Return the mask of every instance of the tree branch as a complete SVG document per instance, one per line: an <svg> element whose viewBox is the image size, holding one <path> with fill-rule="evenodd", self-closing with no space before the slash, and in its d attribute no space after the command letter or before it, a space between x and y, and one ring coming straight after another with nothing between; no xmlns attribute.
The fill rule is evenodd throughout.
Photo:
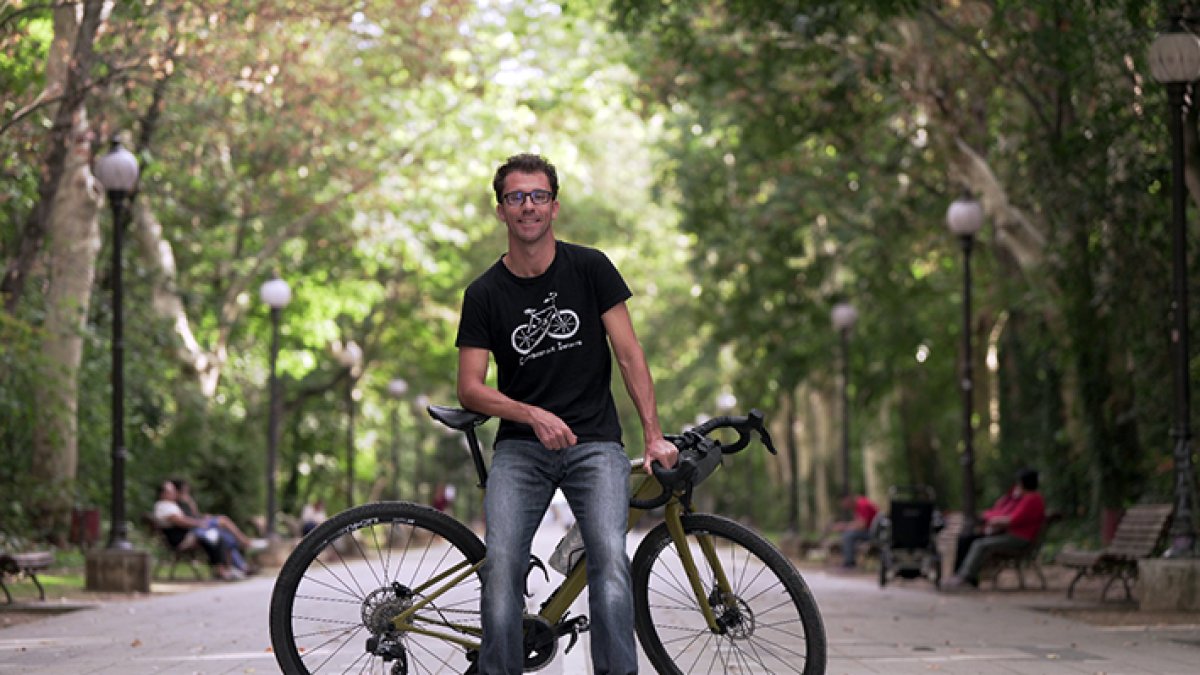
<svg viewBox="0 0 1200 675"><path fill-rule="evenodd" d="M64 7L80 4L80 0L67 0L63 2L57 2L34 4L29 5L14 10L8 14L0 17L0 31L5 30L7 24L22 15L46 9L53 10Z"/></svg>
<svg viewBox="0 0 1200 675"><path fill-rule="evenodd" d="M1024 212L1009 201L1007 192L982 155L960 137L955 137L954 142L961 155L960 166L967 186L979 194L981 204L996 226L996 242L1010 252L1023 270L1028 271L1040 266L1045 256L1046 237Z"/></svg>
<svg viewBox="0 0 1200 675"><path fill-rule="evenodd" d="M90 0L85 4L82 19L76 24L64 82L62 102L55 114L43 162L43 175L39 185L37 203L27 219L19 241L17 255L5 272L0 288L6 311L13 314L18 306L35 259L42 247L49 213L62 178L68 150L67 138L72 128L76 112L84 103L88 89L87 76L94 62L94 40L101 21L102 0ZM62 26L56 26L56 35L62 30Z"/></svg>
<svg viewBox="0 0 1200 675"><path fill-rule="evenodd" d="M923 7L922 11L931 18L938 27L977 54L1005 81L1009 82L1021 95L1027 102L1043 127L1049 132L1053 132L1055 126L1043 110L1042 104L1033 93L1019 80L1012 76L1013 69L1006 68L968 37L962 35L943 17L930 7Z"/></svg>
<svg viewBox="0 0 1200 675"><path fill-rule="evenodd" d="M55 103L61 102L65 97L59 92L51 92L50 88L42 90L34 100L14 113L13 117L0 126L0 137L12 127L34 112L42 108Z"/></svg>

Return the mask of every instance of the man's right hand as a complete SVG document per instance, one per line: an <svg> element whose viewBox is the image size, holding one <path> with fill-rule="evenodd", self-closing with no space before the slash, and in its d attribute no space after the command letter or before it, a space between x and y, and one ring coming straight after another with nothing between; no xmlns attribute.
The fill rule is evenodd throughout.
<svg viewBox="0 0 1200 675"><path fill-rule="evenodd" d="M556 415L541 408L529 405L529 424L540 442L548 448L556 450L567 448L577 443L577 437L566 423Z"/></svg>

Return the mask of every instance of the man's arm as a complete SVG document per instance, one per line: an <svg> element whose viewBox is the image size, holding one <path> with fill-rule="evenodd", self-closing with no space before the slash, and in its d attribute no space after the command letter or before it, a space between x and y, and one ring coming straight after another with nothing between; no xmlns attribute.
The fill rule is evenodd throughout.
<svg viewBox="0 0 1200 675"><path fill-rule="evenodd" d="M511 398L485 383L490 355L486 349L462 346L459 350L459 365L457 379L457 392L460 403L466 408L476 412L529 425L541 443L550 449L562 449L577 443L577 437L561 418L542 408L522 403Z"/></svg>
<svg viewBox="0 0 1200 675"><path fill-rule="evenodd" d="M611 308L601 316L619 366L625 385L638 413L643 429L645 446L644 469L650 474L650 464L656 460L669 468L675 465L678 452L676 447L664 438L658 418L653 382L642 349L634 331L626 304L621 302Z"/></svg>

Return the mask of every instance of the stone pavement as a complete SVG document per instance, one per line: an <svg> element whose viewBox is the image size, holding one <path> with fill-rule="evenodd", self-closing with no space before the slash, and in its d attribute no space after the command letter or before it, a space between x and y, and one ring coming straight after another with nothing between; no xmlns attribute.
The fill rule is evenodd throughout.
<svg viewBox="0 0 1200 675"><path fill-rule="evenodd" d="M871 575L842 576L807 567L801 569L821 606L829 642L829 673L834 675L888 673L1039 674L1200 673L1200 614L1191 626L1099 627L1054 616L1043 609L1065 605L1061 588L1051 593L992 592L964 595L941 595L926 581L897 582L881 590ZM0 630L0 674L161 673L180 674L277 673L268 638L267 605L274 579L268 576L234 584L171 584L184 592L157 594L144 598L106 602L95 608L64 614ZM560 656L542 673L589 673L586 636L572 653ZM550 523L536 540L535 551L547 558L563 529ZM1096 588L1083 588L1078 595L1094 602ZM645 674L653 670L643 662Z"/></svg>

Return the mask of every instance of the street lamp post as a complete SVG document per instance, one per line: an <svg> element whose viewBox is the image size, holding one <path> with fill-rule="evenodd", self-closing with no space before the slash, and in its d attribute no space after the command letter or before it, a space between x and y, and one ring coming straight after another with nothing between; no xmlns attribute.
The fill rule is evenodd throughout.
<svg viewBox="0 0 1200 675"><path fill-rule="evenodd" d="M111 515L112 519L107 549L129 550L133 547L128 540L125 510L125 462L127 454L124 436L124 363L122 284L122 259L123 235L129 219L129 207L132 201L139 173L138 163L133 154L123 147L118 139L113 138L109 152L95 161L94 175L105 188L113 216L112 259L112 292L111 421Z"/></svg>
<svg viewBox="0 0 1200 675"><path fill-rule="evenodd" d="M848 387L850 374L849 363L849 334L857 319L858 314L856 308L850 303L842 302L835 305L831 312L831 322L840 335L842 357L842 377L841 388L842 410L841 473L841 497L850 496L850 420Z"/></svg>
<svg viewBox="0 0 1200 675"><path fill-rule="evenodd" d="M347 507L354 506L355 448L355 386L363 356L361 348L351 339L340 349L335 351L335 357L339 364L347 370L346 401L348 418L346 437L347 449Z"/></svg>
<svg viewBox="0 0 1200 675"><path fill-rule="evenodd" d="M963 251L962 350L962 373L960 381L963 407L962 429L963 439L962 468L963 512L964 522L963 535L973 533L976 516L973 435L973 379L971 289L971 277L970 258L975 235L982 228L983 214L981 204L965 195L951 203L946 216L947 224L952 233L959 237Z"/></svg>
<svg viewBox="0 0 1200 675"><path fill-rule="evenodd" d="M399 412L402 404L398 403L391 410L391 457L394 498L398 500L402 494L400 478L400 450L399 427ZM398 401L404 397L408 390L408 383L403 378L394 378L387 384L387 391L390 397Z"/></svg>
<svg viewBox="0 0 1200 675"><path fill-rule="evenodd" d="M1171 335L1174 384L1174 423L1173 427L1175 483L1175 511L1171 532L1172 545L1166 554L1170 557L1192 557L1195 553L1195 531L1194 516L1195 498L1190 443L1190 405L1186 211L1187 194L1184 179L1185 162L1183 133L1184 99L1186 85L1200 78L1200 38L1184 29L1181 21L1176 18L1170 31L1159 35L1149 49L1149 63L1153 77L1168 88L1168 121L1171 135L1172 167L1172 191L1173 289L1171 308L1174 320Z"/></svg>
<svg viewBox="0 0 1200 675"><path fill-rule="evenodd" d="M280 393L280 385L277 375L277 362L280 345L280 321L282 309L291 301L291 289L285 281L277 277L265 282L260 289L260 297L270 308L272 331L270 350L269 401L266 470L267 503L266 524L266 534L269 539L276 538L275 518L277 509L276 498L276 465L279 431L281 398Z"/></svg>

